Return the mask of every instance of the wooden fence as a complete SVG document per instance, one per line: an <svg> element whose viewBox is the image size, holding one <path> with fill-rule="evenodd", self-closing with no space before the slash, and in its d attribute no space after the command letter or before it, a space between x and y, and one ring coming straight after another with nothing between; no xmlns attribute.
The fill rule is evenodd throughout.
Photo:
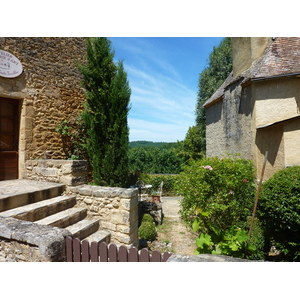
<svg viewBox="0 0 300 300"><path fill-rule="evenodd" d="M118 248L114 243L107 245L104 241L99 244L96 242L92 242L91 244L86 240L81 241L77 238L73 239L72 237L66 237L66 258L67 262L166 262L167 260L172 254L171 252L166 252L162 254L160 251L155 250L150 254L148 250L145 248L139 251L134 247L128 249L126 246L122 245Z"/></svg>

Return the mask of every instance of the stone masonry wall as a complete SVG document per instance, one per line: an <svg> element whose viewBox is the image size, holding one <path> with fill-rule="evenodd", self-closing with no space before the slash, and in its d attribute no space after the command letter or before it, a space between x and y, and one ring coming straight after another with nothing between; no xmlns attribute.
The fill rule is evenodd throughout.
<svg viewBox="0 0 300 300"><path fill-rule="evenodd" d="M88 209L88 215L95 217L99 217L100 221L100 228L107 230L111 233L111 242L119 244L131 245L138 246L138 189L131 188L127 189L126 188L106 187L86 185L80 185L82 186L70 187L67 188L67 192L75 194L77 201L77 206L83 207Z"/></svg>
<svg viewBox="0 0 300 300"><path fill-rule="evenodd" d="M75 64L75 60L82 64L85 54L85 38L61 37L36 37L8 38L0 37L0 49L9 52L18 58L22 64L23 68L23 73L16 78L6 78L0 77L0 97L14 99L20 103L20 126L19 149L19 172L20 178L23 178L25 161L29 159L46 158L60 159L65 158L60 135L55 130L61 121L76 117L82 109L82 104L84 100L84 92L80 84L80 73Z"/></svg>
<svg viewBox="0 0 300 300"><path fill-rule="evenodd" d="M60 183L71 186L85 184L87 179L87 171L88 173L87 161L81 160L50 160L30 160L26 161L26 173L25 178L28 179L42 181L47 181Z"/></svg>
<svg viewBox="0 0 300 300"><path fill-rule="evenodd" d="M41 262L45 261L45 259L41 254L38 247L33 245L28 245L28 244L16 241L0 238L0 262Z"/></svg>
<svg viewBox="0 0 300 300"><path fill-rule="evenodd" d="M227 89L224 94L223 100L211 106L206 109L206 139L207 143L206 148L206 153L208 157L218 156L220 157L227 154L240 154L243 159L253 159L252 150L253 132L251 122L251 112L252 108L251 91L251 86L249 86L242 88L238 81L234 88Z"/></svg>

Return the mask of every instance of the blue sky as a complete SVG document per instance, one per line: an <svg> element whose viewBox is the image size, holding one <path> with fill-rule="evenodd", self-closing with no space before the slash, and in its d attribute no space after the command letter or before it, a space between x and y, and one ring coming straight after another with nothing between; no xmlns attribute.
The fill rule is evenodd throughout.
<svg viewBox="0 0 300 300"><path fill-rule="evenodd" d="M183 140L189 127L195 125L195 108L197 97L199 75L207 65L209 55L213 49L214 46L218 46L222 38L216 37L110 37L115 54L115 60L124 60L124 66L131 89L131 109L128 116L128 123L130 130L130 141L143 140L158 142L175 142L178 140Z"/></svg>

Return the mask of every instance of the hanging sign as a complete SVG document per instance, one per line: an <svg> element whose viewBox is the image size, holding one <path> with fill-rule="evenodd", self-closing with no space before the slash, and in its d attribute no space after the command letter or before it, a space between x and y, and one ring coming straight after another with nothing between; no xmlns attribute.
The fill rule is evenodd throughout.
<svg viewBox="0 0 300 300"><path fill-rule="evenodd" d="M0 50L0 76L8 78L14 78L18 76L22 73L23 69L21 62L13 55L8 52L4 51L5 50Z"/></svg>

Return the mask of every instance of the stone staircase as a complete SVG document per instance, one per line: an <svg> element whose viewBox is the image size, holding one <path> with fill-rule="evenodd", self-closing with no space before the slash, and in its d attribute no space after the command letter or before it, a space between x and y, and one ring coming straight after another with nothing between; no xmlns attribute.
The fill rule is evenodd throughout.
<svg viewBox="0 0 300 300"><path fill-rule="evenodd" d="M100 229L99 220L88 217L86 208L76 207L76 196L66 196L62 195L65 188L63 184L39 182L35 182L30 180L19 180L18 182L6 181L6 186L2 180L0 187L0 216L5 217L11 217L22 220L33 222L42 225L65 228L75 237L88 240L90 242L95 241L99 243L103 241L110 243L110 233Z"/></svg>

